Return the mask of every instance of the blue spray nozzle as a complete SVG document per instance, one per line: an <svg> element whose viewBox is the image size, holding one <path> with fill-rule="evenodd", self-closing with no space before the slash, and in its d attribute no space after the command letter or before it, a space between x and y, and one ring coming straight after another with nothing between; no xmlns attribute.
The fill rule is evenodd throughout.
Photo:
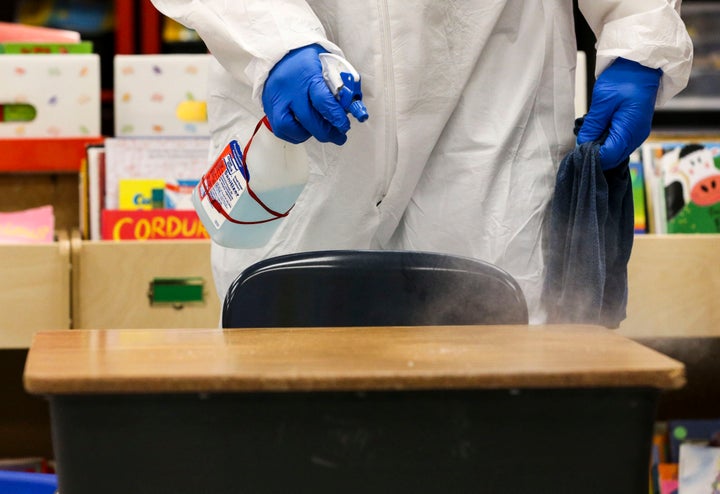
<svg viewBox="0 0 720 494"><path fill-rule="evenodd" d="M360 99L352 102L349 108L349 112L360 122L363 122L368 119L369 115L365 106Z"/></svg>
<svg viewBox="0 0 720 494"><path fill-rule="evenodd" d="M366 121L369 115L365 106L362 102L362 94L360 81L355 79L352 74L345 72L340 74L343 82L343 86L339 90L336 96L342 107L349 112L360 122Z"/></svg>
<svg viewBox="0 0 720 494"><path fill-rule="evenodd" d="M369 115L365 106L362 101L362 95L360 77L358 72L343 58L337 55L328 53L322 53L319 55L323 68L323 76L331 91L345 111L350 113L360 122L367 120Z"/></svg>

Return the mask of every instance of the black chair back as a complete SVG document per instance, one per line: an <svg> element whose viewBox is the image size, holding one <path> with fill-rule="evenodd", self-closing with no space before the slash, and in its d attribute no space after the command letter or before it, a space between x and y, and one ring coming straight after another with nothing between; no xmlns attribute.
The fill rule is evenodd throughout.
<svg viewBox="0 0 720 494"><path fill-rule="evenodd" d="M474 259L428 252L359 250L340 250L297 253L263 260L244 270L230 287L224 301L222 324L224 328L274 327L387 326L503 324L528 324L528 315L526 301L518 284L507 272L491 264Z"/></svg>

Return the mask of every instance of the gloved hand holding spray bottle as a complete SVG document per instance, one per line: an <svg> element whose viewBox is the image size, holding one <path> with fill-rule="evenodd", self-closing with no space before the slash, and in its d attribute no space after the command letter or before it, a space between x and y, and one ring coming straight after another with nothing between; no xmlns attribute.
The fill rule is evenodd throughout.
<svg viewBox="0 0 720 494"><path fill-rule="evenodd" d="M284 62L291 70L276 87L270 87L271 78L266 83L263 99L265 110L277 109L274 114L262 117L243 149L237 140L230 141L197 185L192 194L192 201L198 215L211 238L220 245L232 248L253 248L265 245L278 227L281 220L288 215L307 182L309 171L307 154L301 143L312 134L320 140L343 144L347 138L323 118L348 121L345 113L349 112L361 123L369 117L362 100L360 76L350 63L338 55L327 53L316 44L292 51L272 69L282 71ZM328 105L321 101L327 91L319 91L312 86L318 83L315 64L318 57L320 62L322 78L342 110L342 115L332 115L332 111L340 110L336 104ZM329 114L320 115L310 105L316 98L319 108L329 108ZM270 121L279 123L279 137L273 133Z"/></svg>

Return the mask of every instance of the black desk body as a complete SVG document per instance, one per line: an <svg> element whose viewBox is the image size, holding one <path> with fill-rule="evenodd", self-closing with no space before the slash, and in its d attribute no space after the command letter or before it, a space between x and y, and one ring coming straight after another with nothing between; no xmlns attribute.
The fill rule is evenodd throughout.
<svg viewBox="0 0 720 494"><path fill-rule="evenodd" d="M52 395L49 399L61 494L124 494L351 493L526 493L647 494L652 431L659 391L654 388L537 389L340 392L335 391L178 394Z"/></svg>

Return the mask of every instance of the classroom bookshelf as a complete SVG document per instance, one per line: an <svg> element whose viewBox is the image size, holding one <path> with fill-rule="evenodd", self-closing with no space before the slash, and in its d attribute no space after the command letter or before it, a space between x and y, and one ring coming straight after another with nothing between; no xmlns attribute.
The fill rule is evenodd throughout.
<svg viewBox="0 0 720 494"><path fill-rule="evenodd" d="M77 240L79 212L78 177L87 146L100 143L113 132L113 114L112 59L115 54L182 52L203 53L202 43L165 43L162 38L163 19L148 0L105 0L113 9L116 23L113 31L82 38L92 40L101 59L101 135L52 139L24 138L0 139L0 211L12 211L51 204L55 211L56 240L50 245L0 245L0 337L0 415L0 458L53 457L47 405L44 400L29 396L22 388L22 373L28 347L35 330L66 329L80 326L167 327L189 325L215 327L219 320L219 305L210 281L209 242L184 242L162 245L113 245ZM204 281L204 302L168 303L150 303L149 292L156 281L176 278ZM14 22L20 0L0 1L0 21ZM145 265L145 259L159 268L146 272L137 266ZM96 310L97 304L110 303L115 309L108 311ZM128 296L118 290L118 279L123 279L122 289L133 295ZM125 307L119 307L117 301L125 301ZM135 259L124 263L117 259Z"/></svg>

